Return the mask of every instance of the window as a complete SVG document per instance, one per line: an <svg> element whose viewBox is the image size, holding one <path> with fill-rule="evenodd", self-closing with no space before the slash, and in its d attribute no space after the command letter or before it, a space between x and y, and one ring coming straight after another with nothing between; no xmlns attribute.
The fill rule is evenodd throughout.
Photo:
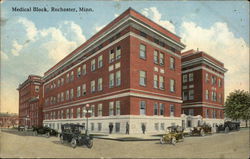
<svg viewBox="0 0 250 159"><path fill-rule="evenodd" d="M193 73L190 73L189 76L189 82L193 81Z"/></svg>
<svg viewBox="0 0 250 159"><path fill-rule="evenodd" d="M66 81L68 84L69 80L69 73L67 73L66 77Z"/></svg>
<svg viewBox="0 0 250 159"><path fill-rule="evenodd" d="M159 87L160 89L164 89L165 87L164 81L164 77L163 76L159 76Z"/></svg>
<svg viewBox="0 0 250 159"><path fill-rule="evenodd" d="M109 102L109 116L114 115L114 102Z"/></svg>
<svg viewBox="0 0 250 159"><path fill-rule="evenodd" d="M144 71L140 71L139 75L140 73L140 83L138 83L142 86L146 86L146 72Z"/></svg>
<svg viewBox="0 0 250 159"><path fill-rule="evenodd" d="M91 62L91 71L94 71L95 69L95 60L94 58Z"/></svg>
<svg viewBox="0 0 250 159"><path fill-rule="evenodd" d="M91 105L91 117L94 117L95 115L95 105Z"/></svg>
<svg viewBox="0 0 250 159"><path fill-rule="evenodd" d="M58 79L57 83L57 87L61 86L60 85L60 79Z"/></svg>
<svg viewBox="0 0 250 159"><path fill-rule="evenodd" d="M64 112L65 111L61 110L61 117L63 120L64 116Z"/></svg>
<svg viewBox="0 0 250 159"><path fill-rule="evenodd" d="M86 69L86 65L85 63L82 67L82 75L85 75L87 73Z"/></svg>
<svg viewBox="0 0 250 159"><path fill-rule="evenodd" d="M170 57L170 69L174 70L175 68L175 59L172 57Z"/></svg>
<svg viewBox="0 0 250 159"><path fill-rule="evenodd" d="M115 64L115 69L121 68L120 67L120 62L119 62Z"/></svg>
<svg viewBox="0 0 250 159"><path fill-rule="evenodd" d="M66 112L66 119L70 118L69 117L69 109L67 109Z"/></svg>
<svg viewBox="0 0 250 159"><path fill-rule="evenodd" d="M77 72L77 77L80 77L81 75L81 67L78 67Z"/></svg>
<svg viewBox="0 0 250 159"><path fill-rule="evenodd" d="M209 90L206 90L205 95L206 100L209 100Z"/></svg>
<svg viewBox="0 0 250 159"><path fill-rule="evenodd" d="M144 101L140 101L140 115L145 115L146 113L146 102Z"/></svg>
<svg viewBox="0 0 250 159"><path fill-rule="evenodd" d="M77 89L77 97L80 97L81 95L81 86L78 86Z"/></svg>
<svg viewBox="0 0 250 159"><path fill-rule="evenodd" d="M164 115L165 107L166 106L162 103L160 103L160 115Z"/></svg>
<svg viewBox="0 0 250 159"><path fill-rule="evenodd" d="M115 87L114 86L114 73L111 73L109 76L109 88Z"/></svg>
<svg viewBox="0 0 250 159"><path fill-rule="evenodd" d="M103 82L102 78L99 78L98 81L98 91L102 91L103 89L102 84L102 80Z"/></svg>
<svg viewBox="0 0 250 159"><path fill-rule="evenodd" d="M158 88L158 79L157 75L154 75L154 88Z"/></svg>
<svg viewBox="0 0 250 159"><path fill-rule="evenodd" d="M64 78L61 78L61 86L65 85L64 84Z"/></svg>
<svg viewBox="0 0 250 159"><path fill-rule="evenodd" d="M121 55L121 47L119 45L116 50L116 59L120 59Z"/></svg>
<svg viewBox="0 0 250 159"><path fill-rule="evenodd" d="M98 116L102 116L102 104L98 104Z"/></svg>
<svg viewBox="0 0 250 159"><path fill-rule="evenodd" d="M73 114L74 112L72 107L70 113L70 118L73 118Z"/></svg>
<svg viewBox="0 0 250 159"><path fill-rule="evenodd" d="M91 131L94 131L94 123L91 123Z"/></svg>
<svg viewBox="0 0 250 159"><path fill-rule="evenodd" d="M120 101L116 101L116 115L120 115Z"/></svg>
<svg viewBox="0 0 250 159"><path fill-rule="evenodd" d="M73 99L74 95L74 92L73 87L70 91L70 99Z"/></svg>
<svg viewBox="0 0 250 159"><path fill-rule="evenodd" d="M74 79L74 73L75 72L71 71L71 75L70 80L73 81Z"/></svg>
<svg viewBox="0 0 250 159"><path fill-rule="evenodd" d="M194 90L189 90L189 100L193 100L194 98Z"/></svg>
<svg viewBox="0 0 250 159"><path fill-rule="evenodd" d="M210 82L209 81L209 75L210 74L206 73L205 78L206 79L206 83Z"/></svg>
<svg viewBox="0 0 250 159"><path fill-rule="evenodd" d="M114 60L114 50L112 50L114 49L110 50L109 57L109 63L112 63Z"/></svg>
<svg viewBox="0 0 250 159"><path fill-rule="evenodd" d="M98 131L101 131L102 129L102 123L98 123Z"/></svg>
<svg viewBox="0 0 250 159"><path fill-rule="evenodd" d="M185 102L188 98L188 91L183 91L183 99Z"/></svg>
<svg viewBox="0 0 250 159"><path fill-rule="evenodd" d="M164 54L162 53L160 53L160 57L159 62L160 65L164 65Z"/></svg>
<svg viewBox="0 0 250 159"><path fill-rule="evenodd" d="M115 131L116 133L120 132L120 123L115 123Z"/></svg>
<svg viewBox="0 0 250 159"><path fill-rule="evenodd" d="M216 78L217 77L213 76L211 78L212 85L215 85L216 83Z"/></svg>
<svg viewBox="0 0 250 159"><path fill-rule="evenodd" d="M160 130L159 129L159 123L155 123L154 126L156 131Z"/></svg>
<svg viewBox="0 0 250 159"><path fill-rule="evenodd" d="M216 112L217 111L213 110L213 118L216 118Z"/></svg>
<svg viewBox="0 0 250 159"><path fill-rule="evenodd" d="M98 57L98 68L101 68L103 65L103 56L102 55Z"/></svg>
<svg viewBox="0 0 250 159"><path fill-rule="evenodd" d="M95 80L91 81L91 91L92 93L95 92L95 81L93 81Z"/></svg>
<svg viewBox="0 0 250 159"><path fill-rule="evenodd" d="M221 87L222 87L222 82L220 78L218 80L218 86Z"/></svg>
<svg viewBox="0 0 250 159"><path fill-rule="evenodd" d="M67 90L66 93L66 100L69 100L69 90Z"/></svg>
<svg viewBox="0 0 250 159"><path fill-rule="evenodd" d="M183 81L181 82L186 83L187 81L187 74L184 74L182 77Z"/></svg>
<svg viewBox="0 0 250 159"><path fill-rule="evenodd" d="M222 102L222 96L223 95L219 94L219 99L218 99L221 104Z"/></svg>
<svg viewBox="0 0 250 159"><path fill-rule="evenodd" d="M175 80L171 79L170 80L170 92L175 92Z"/></svg>
<svg viewBox="0 0 250 159"><path fill-rule="evenodd" d="M85 96L86 94L86 84L83 84L82 87L82 96Z"/></svg>
<svg viewBox="0 0 250 159"><path fill-rule="evenodd" d="M175 108L174 104L170 104L170 116L174 116L175 112Z"/></svg>
<svg viewBox="0 0 250 159"><path fill-rule="evenodd" d="M64 100L64 92L61 92L61 102L65 101Z"/></svg>
<svg viewBox="0 0 250 159"><path fill-rule="evenodd" d="M165 130L165 124L163 123L161 123L161 130Z"/></svg>
<svg viewBox="0 0 250 159"><path fill-rule="evenodd" d="M118 71L116 73L116 86L120 86L121 84L121 73L122 72Z"/></svg>
<svg viewBox="0 0 250 159"><path fill-rule="evenodd" d="M154 115L158 115L158 104L156 102L154 105Z"/></svg>
<svg viewBox="0 0 250 159"><path fill-rule="evenodd" d="M60 93L58 93L57 97L57 101L59 104L60 100Z"/></svg>
<svg viewBox="0 0 250 159"><path fill-rule="evenodd" d="M80 118L80 108L77 108L77 118Z"/></svg>
<svg viewBox="0 0 250 159"><path fill-rule="evenodd" d="M189 115L194 116L194 109L189 109Z"/></svg>
<svg viewBox="0 0 250 159"><path fill-rule="evenodd" d="M154 63L158 64L158 51L154 50Z"/></svg>
<svg viewBox="0 0 250 159"><path fill-rule="evenodd" d="M146 59L146 46L142 44L140 44L140 58L145 59Z"/></svg>

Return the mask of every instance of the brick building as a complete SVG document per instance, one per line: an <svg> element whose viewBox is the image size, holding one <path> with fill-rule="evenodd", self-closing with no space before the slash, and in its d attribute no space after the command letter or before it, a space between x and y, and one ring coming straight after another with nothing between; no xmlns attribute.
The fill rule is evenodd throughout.
<svg viewBox="0 0 250 159"><path fill-rule="evenodd" d="M0 113L0 127L9 128L9 127L13 127L18 125L18 115L16 114L4 113Z"/></svg>
<svg viewBox="0 0 250 159"><path fill-rule="evenodd" d="M183 96L182 113L188 115L194 116L201 115L204 121L213 125L224 121L224 114L223 110L224 100L224 74L227 70L224 68L224 64L202 51L190 50L182 53L182 94Z"/></svg>
<svg viewBox="0 0 250 159"><path fill-rule="evenodd" d="M42 85L41 77L36 75L30 75L26 81L19 85L18 89L17 89L19 92L19 125L31 126L34 125L34 126L38 126L42 125L42 108L40 104L39 103L39 94L41 83Z"/></svg>
<svg viewBox="0 0 250 159"><path fill-rule="evenodd" d="M85 125L86 121L86 104L89 104L92 111L89 120L89 130L95 132L108 132L110 123L113 123L113 132L118 133L124 133L127 121L130 125L130 133L141 133L142 124L146 125L146 132L164 131L165 127L175 124L181 125L181 51L184 47L179 37L160 26L134 10L130 8L123 13L100 31L54 66L45 73L43 78L44 82L43 88L44 92L42 96L44 100L43 113L44 111L44 124L60 130L60 125L64 123L77 123Z"/></svg>

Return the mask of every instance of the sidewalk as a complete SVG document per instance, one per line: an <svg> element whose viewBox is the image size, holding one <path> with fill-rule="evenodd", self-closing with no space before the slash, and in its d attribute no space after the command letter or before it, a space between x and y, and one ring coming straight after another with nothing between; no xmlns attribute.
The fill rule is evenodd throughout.
<svg viewBox="0 0 250 159"><path fill-rule="evenodd" d="M93 134L93 136L94 138L110 140L123 141L153 141L160 140L161 134Z"/></svg>

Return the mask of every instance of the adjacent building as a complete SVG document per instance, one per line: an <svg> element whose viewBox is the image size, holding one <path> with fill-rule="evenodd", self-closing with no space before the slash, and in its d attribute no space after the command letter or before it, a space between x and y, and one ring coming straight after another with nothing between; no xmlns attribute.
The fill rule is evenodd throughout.
<svg viewBox="0 0 250 159"><path fill-rule="evenodd" d="M182 113L188 115L194 116L201 115L204 121L213 125L224 121L224 110L223 112L224 106L224 73L228 70L224 68L224 64L206 53L201 51L190 50L182 53L182 90L183 100L182 109Z"/></svg>
<svg viewBox="0 0 250 159"><path fill-rule="evenodd" d="M39 103L39 96L40 86L42 85L42 81L40 76L34 75L30 75L27 80L20 84L17 90L19 91L19 125L28 126L41 126L42 124L42 108L40 104Z"/></svg>

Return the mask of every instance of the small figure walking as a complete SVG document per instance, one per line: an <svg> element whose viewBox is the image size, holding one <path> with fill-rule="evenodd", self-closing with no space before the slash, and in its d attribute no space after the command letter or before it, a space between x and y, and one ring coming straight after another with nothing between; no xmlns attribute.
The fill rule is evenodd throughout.
<svg viewBox="0 0 250 159"><path fill-rule="evenodd" d="M126 126L126 134L129 134L129 123L127 121Z"/></svg>
<svg viewBox="0 0 250 159"><path fill-rule="evenodd" d="M145 133L146 127L144 123L142 125L142 131L144 135Z"/></svg>
<svg viewBox="0 0 250 159"><path fill-rule="evenodd" d="M113 129L113 123L110 123L109 126L109 134L111 134Z"/></svg>

